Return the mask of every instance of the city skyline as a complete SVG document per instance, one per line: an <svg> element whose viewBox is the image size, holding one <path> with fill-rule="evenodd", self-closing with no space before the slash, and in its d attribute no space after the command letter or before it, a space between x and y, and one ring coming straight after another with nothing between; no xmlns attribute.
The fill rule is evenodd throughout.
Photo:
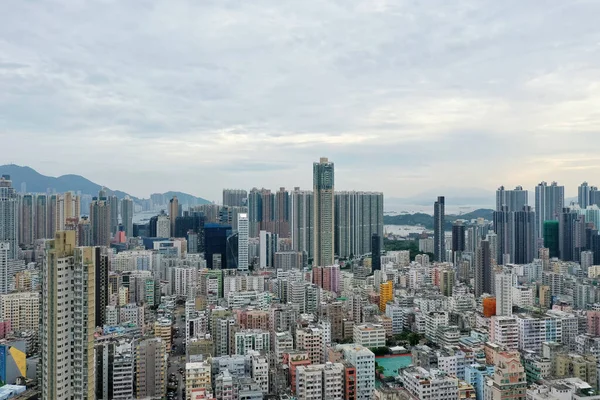
<svg viewBox="0 0 600 400"><path fill-rule="evenodd" d="M49 6L9 1L0 20L0 84L3 88L0 134L7 161L29 165L53 176L76 172L114 188L126 188L136 196L182 187L212 200L220 198L221 181L234 188L250 181L273 189L293 181L293 186L310 187L311 177L299 172L323 154L337 162L340 189L384 190L391 197L409 196L463 176L470 186L492 189L498 185L531 187L542 180L555 180L575 189L583 172L588 178L600 172L599 157L590 150L600 144L597 132L598 68L596 16L600 4L589 2L543 4L518 2L462 1L458 5L437 1L432 4L350 1L341 3L312 0L291 6L266 0L250 4L184 1L147 7L135 4L77 4L62 2Z"/></svg>

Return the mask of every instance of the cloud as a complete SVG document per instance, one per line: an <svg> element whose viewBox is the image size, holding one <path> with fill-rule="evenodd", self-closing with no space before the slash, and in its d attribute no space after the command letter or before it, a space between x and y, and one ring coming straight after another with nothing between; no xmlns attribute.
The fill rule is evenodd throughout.
<svg viewBox="0 0 600 400"><path fill-rule="evenodd" d="M338 186L345 189L383 190L387 195L400 197L451 184L492 189L501 184L532 186L540 180L561 179L571 194L578 183L600 172L594 151L600 144L600 32L596 20L600 7L596 1L540 2L473 0L416 2L412 1L306 0L301 2L220 0L156 2L88 1L57 0L44 2L4 1L0 18L0 137L13 162L29 165L47 174L78 173L144 197L152 191L183 190L216 199L222 187L310 187L313 162L326 155L336 163ZM576 153L577 163L547 162L567 158Z"/></svg>

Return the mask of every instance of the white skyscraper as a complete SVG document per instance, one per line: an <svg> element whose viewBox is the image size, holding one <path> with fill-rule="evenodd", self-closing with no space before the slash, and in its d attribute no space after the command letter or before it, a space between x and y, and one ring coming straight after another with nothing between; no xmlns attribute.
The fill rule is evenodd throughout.
<svg viewBox="0 0 600 400"><path fill-rule="evenodd" d="M16 191L12 186L12 182L9 176L2 176L0 179L0 241L7 241L9 244L9 248L8 259L16 259L18 252L18 242L19 202L19 198Z"/></svg>
<svg viewBox="0 0 600 400"><path fill-rule="evenodd" d="M249 262L248 258L249 245L248 247L249 231L249 223L248 214L244 213L240 213L237 218L238 228L238 270L243 271L248 271L248 266Z"/></svg>

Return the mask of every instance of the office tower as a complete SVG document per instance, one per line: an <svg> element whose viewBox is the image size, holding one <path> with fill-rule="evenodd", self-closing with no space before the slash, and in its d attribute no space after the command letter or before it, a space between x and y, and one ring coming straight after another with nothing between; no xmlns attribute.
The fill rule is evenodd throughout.
<svg viewBox="0 0 600 400"><path fill-rule="evenodd" d="M92 241L94 246L109 246L111 239L111 207L106 197L93 197L90 207L90 221L92 233Z"/></svg>
<svg viewBox="0 0 600 400"><path fill-rule="evenodd" d="M121 219L124 230L126 237L133 237L133 200L128 196L127 196L121 200Z"/></svg>
<svg viewBox="0 0 600 400"><path fill-rule="evenodd" d="M176 196L175 196L170 200L169 207L170 231L170 236L168 237L174 237L175 233L175 227L176 219L179 215L179 204L178 200Z"/></svg>
<svg viewBox="0 0 600 400"><path fill-rule="evenodd" d="M101 400L128 400L134 398L133 388L134 374L134 361L132 347L131 343L115 341L100 343L95 345L96 373L96 387L95 391L96 399Z"/></svg>
<svg viewBox="0 0 600 400"><path fill-rule="evenodd" d="M578 203L581 208L585 209L589 206L595 204L598 199L598 188L594 186L589 186L587 182L583 182L578 188Z"/></svg>
<svg viewBox="0 0 600 400"><path fill-rule="evenodd" d="M335 225L334 238L335 243L334 248L334 253L341 258L350 258L366 254L371 252L371 245L372 235L376 233L381 239L383 236L383 193L379 192L365 192L343 191L335 193L334 214Z"/></svg>
<svg viewBox="0 0 600 400"><path fill-rule="evenodd" d="M57 231L54 239L47 242L44 263L41 273L42 293L39 341L41 348L41 390L43 399L94 399L95 382L94 363L95 298L94 294L95 280L94 249L90 247L76 247L76 236L74 231Z"/></svg>
<svg viewBox="0 0 600 400"><path fill-rule="evenodd" d="M248 267L249 263L248 259L248 255L249 223L248 216L245 212L241 214L238 214L238 255L238 269L241 271L248 271Z"/></svg>
<svg viewBox="0 0 600 400"><path fill-rule="evenodd" d="M319 266L333 265L334 261L334 229L335 225L334 216L334 164L324 157L317 163L313 163L313 173L314 227L314 253L313 266Z"/></svg>
<svg viewBox="0 0 600 400"><path fill-rule="evenodd" d="M278 238L277 234L276 234L261 230L259 234L259 246L260 250L259 257L260 268L273 268L275 264L275 254L278 250Z"/></svg>
<svg viewBox="0 0 600 400"><path fill-rule="evenodd" d="M19 236L19 198L17 192L12 186L12 182L9 175L3 175L0 179L0 241L4 241L9 244L8 257L10 259L17 259L19 246L18 240Z"/></svg>
<svg viewBox="0 0 600 400"><path fill-rule="evenodd" d="M47 230L47 219L48 211L47 196L42 194L36 196L35 200L34 225L34 235L35 239L44 239L49 237Z"/></svg>
<svg viewBox="0 0 600 400"><path fill-rule="evenodd" d="M206 264L208 269L222 269L223 266L227 265L226 259L227 239L231 234L231 226L210 223L204 225L204 244Z"/></svg>
<svg viewBox="0 0 600 400"><path fill-rule="evenodd" d="M564 186L558 186L557 182L552 182L549 187L546 182L542 182L535 188L535 199L536 225L537 238L541 238L543 234L543 225L544 221L554 220L558 220L564 206Z"/></svg>
<svg viewBox="0 0 600 400"><path fill-rule="evenodd" d="M380 299L379 308L381 312L385 313L388 302L393 301L394 297L393 288L393 281L388 281L380 284Z"/></svg>
<svg viewBox="0 0 600 400"><path fill-rule="evenodd" d="M559 221L544 221L543 226L543 234L544 246L549 249L549 258L558 258L560 250L559 239Z"/></svg>
<svg viewBox="0 0 600 400"><path fill-rule="evenodd" d="M456 275L454 270L450 269L445 269L440 272L440 291L443 296L451 297L453 293L453 289L455 284L456 279Z"/></svg>
<svg viewBox="0 0 600 400"><path fill-rule="evenodd" d="M119 202L117 196L113 195L107 197L107 201L110 207L110 232L112 236L116 235L118 231L119 221L118 223L119 211Z"/></svg>
<svg viewBox="0 0 600 400"><path fill-rule="evenodd" d="M274 232L278 234L280 238L290 238L290 196L288 191L282 186L275 195L275 228Z"/></svg>
<svg viewBox="0 0 600 400"><path fill-rule="evenodd" d="M34 233L34 196L31 194L25 194L20 197L19 222L19 243L21 246L28 247L32 246L35 239Z"/></svg>
<svg viewBox="0 0 600 400"><path fill-rule="evenodd" d="M495 285L496 307L496 315L501 316L512 316L512 291L514 276L510 273L504 272L495 274Z"/></svg>
<svg viewBox="0 0 600 400"><path fill-rule="evenodd" d="M576 222L579 216L577 212L565 207L560 215L559 224L559 256L562 261L572 261L576 260L574 252Z"/></svg>
<svg viewBox="0 0 600 400"><path fill-rule="evenodd" d="M231 230L228 233L226 241L226 256L221 268L227 269L234 270L238 269L238 261L239 241L239 237L238 232Z"/></svg>
<svg viewBox="0 0 600 400"><path fill-rule="evenodd" d="M144 339L136 343L136 398L155 398L159 399L164 397L166 393L167 355L166 354L166 343L159 337L155 338Z"/></svg>
<svg viewBox="0 0 600 400"><path fill-rule="evenodd" d="M490 246L490 242L487 240L482 240L477 251L474 278L474 291L475 297L479 297L485 293L492 294L492 256Z"/></svg>
<svg viewBox="0 0 600 400"><path fill-rule="evenodd" d="M373 233L371 237L371 249L372 267L372 271L381 270L381 237L377 233Z"/></svg>
<svg viewBox="0 0 600 400"><path fill-rule="evenodd" d="M446 253L445 248L445 199L443 196L439 196L434 204L434 260L438 262L444 262Z"/></svg>
<svg viewBox="0 0 600 400"><path fill-rule="evenodd" d="M291 194L291 229L292 245L294 250L300 252L305 252L309 259L313 257L314 243L314 214L313 210L314 204L312 191L304 191L296 186Z"/></svg>
<svg viewBox="0 0 600 400"><path fill-rule="evenodd" d="M532 262L536 256L537 250L535 228L535 214L530 206L524 206L522 210L511 213L509 226L510 238L510 244L509 248L510 254L510 262L517 264L526 264Z"/></svg>
<svg viewBox="0 0 600 400"><path fill-rule="evenodd" d="M227 206L240 207L246 206L246 203L248 195L246 190L238 189L223 189L223 206Z"/></svg>
<svg viewBox="0 0 600 400"><path fill-rule="evenodd" d="M522 210L524 206L528 205L528 190L523 190L523 186L518 186L513 190L505 190L504 186L502 186L496 190L496 211L502 211L502 206L506 206L509 212L518 211Z"/></svg>
<svg viewBox="0 0 600 400"><path fill-rule="evenodd" d="M459 263L461 254L465 251L466 235L465 227L462 221L455 221L452 228L452 242L453 260L450 260L454 263Z"/></svg>

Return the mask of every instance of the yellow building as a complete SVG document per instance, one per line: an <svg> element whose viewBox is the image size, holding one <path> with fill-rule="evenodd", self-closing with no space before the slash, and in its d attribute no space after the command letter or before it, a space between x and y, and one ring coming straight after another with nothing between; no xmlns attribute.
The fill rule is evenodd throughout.
<svg viewBox="0 0 600 400"><path fill-rule="evenodd" d="M393 282L391 281L387 281L387 282L380 284L380 305L379 307L381 312L385 312L386 310L386 306L388 302L393 300Z"/></svg>
<svg viewBox="0 0 600 400"><path fill-rule="evenodd" d="M168 350L172 349L171 348L172 328L172 323L170 319L166 318L161 318L156 321L154 325L154 336L162 339L165 343Z"/></svg>
<svg viewBox="0 0 600 400"><path fill-rule="evenodd" d="M595 389L598 389L596 374L596 370L597 360L595 356L591 355L587 355L583 356L578 354L557 354L554 360L554 368L555 376L559 378L573 377L578 378L586 382Z"/></svg>
<svg viewBox="0 0 600 400"><path fill-rule="evenodd" d="M539 305L542 307L546 308L550 308L551 300L551 294L550 287L548 286L540 286L539 291Z"/></svg>

